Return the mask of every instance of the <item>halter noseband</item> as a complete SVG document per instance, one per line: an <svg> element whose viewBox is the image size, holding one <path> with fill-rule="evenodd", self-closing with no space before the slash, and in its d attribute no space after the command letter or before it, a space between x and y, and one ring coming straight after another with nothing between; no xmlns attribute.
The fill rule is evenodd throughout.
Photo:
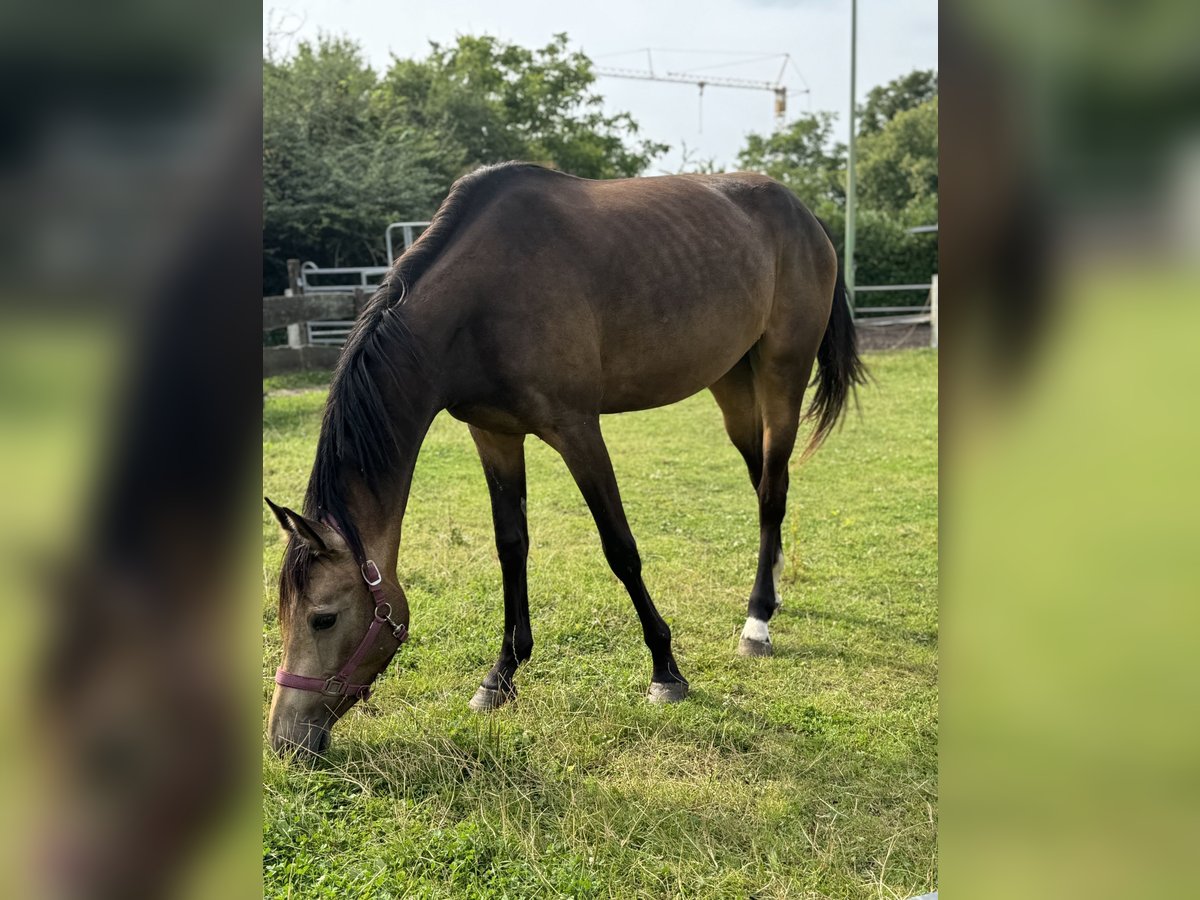
<svg viewBox="0 0 1200 900"><path fill-rule="evenodd" d="M372 622L355 651L337 673L325 679L288 673L280 665L275 676L276 684L286 687L315 692L334 697L352 696L363 701L369 699L371 684L376 676L364 684L351 684L350 679L385 626L389 627L394 638L402 645L408 638L407 625L395 623L391 618L392 610L382 587L382 576L374 560L360 558L355 556L375 604ZM325 522L345 540L345 535L332 519L324 518ZM386 662L381 671L387 667Z"/></svg>

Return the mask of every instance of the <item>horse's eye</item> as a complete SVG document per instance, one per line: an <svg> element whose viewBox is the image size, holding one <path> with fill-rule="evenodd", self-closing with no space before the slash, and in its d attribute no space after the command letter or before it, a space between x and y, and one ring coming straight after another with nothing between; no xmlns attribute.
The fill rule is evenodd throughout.
<svg viewBox="0 0 1200 900"><path fill-rule="evenodd" d="M322 614L314 616L311 621L311 626L315 631L325 630L333 626L337 617L336 613Z"/></svg>

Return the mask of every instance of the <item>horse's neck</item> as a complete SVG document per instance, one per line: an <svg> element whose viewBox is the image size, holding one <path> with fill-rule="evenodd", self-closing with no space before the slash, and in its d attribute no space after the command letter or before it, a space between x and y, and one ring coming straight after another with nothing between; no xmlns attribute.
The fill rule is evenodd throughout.
<svg viewBox="0 0 1200 900"><path fill-rule="evenodd" d="M357 528L367 556L374 559L383 571L395 571L402 534L402 525L408 504L417 458L429 423L424 423L420 433L405 443L398 467L386 484L373 489L357 478L349 478L348 508Z"/></svg>
<svg viewBox="0 0 1200 900"><path fill-rule="evenodd" d="M442 328L428 328L428 323L409 321L421 334L421 340L427 351L416 358L407 359L405 350L397 349L402 362L392 366L388 376L379 380L394 393L387 403L391 433L381 440L394 440L399 452L393 468L378 485L369 485L354 471L344 473L344 482L349 490L347 501L362 539L365 552L376 554L376 563L392 572L397 560L403 523L418 455L428 430L440 407L442 388L438 367L428 365L428 360L440 359Z"/></svg>

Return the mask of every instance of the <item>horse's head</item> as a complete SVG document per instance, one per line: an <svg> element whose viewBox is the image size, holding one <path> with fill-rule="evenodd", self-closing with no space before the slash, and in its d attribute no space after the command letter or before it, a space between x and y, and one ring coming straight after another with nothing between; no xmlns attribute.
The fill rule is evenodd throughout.
<svg viewBox="0 0 1200 900"><path fill-rule="evenodd" d="M281 754L293 750L321 753L328 747L331 726L368 692L369 684L384 670L407 634L408 609L404 593L392 576L386 582L372 560L358 560L340 532L328 524L310 519L266 500L288 537L280 581L279 615L283 652L269 717L269 736L272 747Z"/></svg>

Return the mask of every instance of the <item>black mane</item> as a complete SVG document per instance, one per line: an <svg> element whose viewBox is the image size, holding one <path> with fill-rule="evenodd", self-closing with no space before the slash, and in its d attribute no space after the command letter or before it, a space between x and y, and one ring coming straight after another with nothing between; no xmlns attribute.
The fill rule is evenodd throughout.
<svg viewBox="0 0 1200 900"><path fill-rule="evenodd" d="M512 162L479 169L457 180L420 238L397 260L356 321L334 371L303 509L306 518L335 520L355 555L363 555L361 536L348 511L343 476L347 469L356 470L370 489L377 490L398 470L404 452L416 452L409 445L413 419L423 414L419 398L411 396L412 388L423 384L424 361L420 342L408 328L399 309L409 292L445 249L456 232L486 204L487 197L517 174L542 167ZM301 587L310 561L300 542L291 541L284 557L280 598Z"/></svg>

